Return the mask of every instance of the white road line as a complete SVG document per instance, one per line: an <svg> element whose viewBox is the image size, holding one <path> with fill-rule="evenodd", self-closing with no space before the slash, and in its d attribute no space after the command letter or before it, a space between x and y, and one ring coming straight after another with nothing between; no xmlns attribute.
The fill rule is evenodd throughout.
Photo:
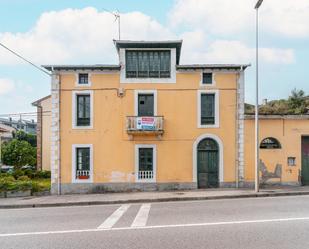
<svg viewBox="0 0 309 249"><path fill-rule="evenodd" d="M146 225L148 218L149 213L151 206L151 204L143 204L139 210L139 211L136 216L132 224L131 223L131 227L141 227L146 226Z"/></svg>
<svg viewBox="0 0 309 249"><path fill-rule="evenodd" d="M123 205L122 205L112 214L97 228L100 229L109 229L113 227L113 225L117 223L117 222L128 209L130 206L130 204L125 204Z"/></svg>
<svg viewBox="0 0 309 249"><path fill-rule="evenodd" d="M74 233L95 232L109 231L132 230L155 229L163 228L167 228L196 227L210 226L225 225L243 224L266 223L277 222L300 221L304 221L309 220L309 217L299 217L297 218L286 218L276 219L254 220L235 221L221 222L203 223L185 224L163 225L152 226L136 227L125 227L113 228L93 229L71 230L56 231L34 232L16 233L4 234L0 234L0 237L27 236L36 235L64 234Z"/></svg>

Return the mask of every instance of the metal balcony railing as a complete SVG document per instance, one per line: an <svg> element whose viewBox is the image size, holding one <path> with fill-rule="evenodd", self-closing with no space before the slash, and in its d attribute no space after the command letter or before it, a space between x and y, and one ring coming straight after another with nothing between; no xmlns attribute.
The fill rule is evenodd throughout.
<svg viewBox="0 0 309 249"><path fill-rule="evenodd" d="M127 124L126 128L128 133L131 134L142 133L163 134L164 130L164 120L163 116L127 116Z"/></svg>

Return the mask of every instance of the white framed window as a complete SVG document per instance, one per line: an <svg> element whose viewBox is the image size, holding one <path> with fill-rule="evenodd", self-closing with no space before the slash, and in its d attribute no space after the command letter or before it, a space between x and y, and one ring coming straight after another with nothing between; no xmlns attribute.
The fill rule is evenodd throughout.
<svg viewBox="0 0 309 249"><path fill-rule="evenodd" d="M75 129L92 129L93 127L93 91L91 90L86 90L84 91L73 91L72 94L72 128Z"/></svg>
<svg viewBox="0 0 309 249"><path fill-rule="evenodd" d="M76 79L75 86L81 87L86 86L91 86L91 82L90 77L91 79L91 74L88 72L80 71L82 72L77 72L75 76L76 76Z"/></svg>
<svg viewBox="0 0 309 249"><path fill-rule="evenodd" d="M202 72L201 70L200 81L200 86L205 86L203 87L211 86L209 87L215 86L216 82L215 81L215 73L212 71L207 70L203 70Z"/></svg>
<svg viewBox="0 0 309 249"><path fill-rule="evenodd" d="M219 91L217 90L198 90L197 95L197 120L198 128L219 128Z"/></svg>
<svg viewBox="0 0 309 249"><path fill-rule="evenodd" d="M93 182L93 148L92 144L73 144L72 147L72 183L89 183Z"/></svg>
<svg viewBox="0 0 309 249"><path fill-rule="evenodd" d="M152 144L136 144L135 147L135 182L156 182L156 171L157 165L156 167L157 156L156 145Z"/></svg>
<svg viewBox="0 0 309 249"><path fill-rule="evenodd" d="M157 91L155 90L135 90L134 95L134 115L137 116L147 116L157 116ZM148 113L151 115L143 115L146 114Z"/></svg>

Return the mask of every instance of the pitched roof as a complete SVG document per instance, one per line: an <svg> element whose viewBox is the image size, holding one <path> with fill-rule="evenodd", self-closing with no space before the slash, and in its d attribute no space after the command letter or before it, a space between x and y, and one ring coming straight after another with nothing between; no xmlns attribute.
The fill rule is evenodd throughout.
<svg viewBox="0 0 309 249"><path fill-rule="evenodd" d="M95 64L93 65L42 65L45 69L52 72L52 71L65 70L69 71L73 70L85 70L94 71L92 70L101 71L109 71L113 70L118 71L120 70L120 65L115 65L99 64Z"/></svg>
<svg viewBox="0 0 309 249"><path fill-rule="evenodd" d="M43 101L51 97L51 95L47 95L49 96L46 96L37 100L30 104L34 105L32 106L37 106Z"/></svg>

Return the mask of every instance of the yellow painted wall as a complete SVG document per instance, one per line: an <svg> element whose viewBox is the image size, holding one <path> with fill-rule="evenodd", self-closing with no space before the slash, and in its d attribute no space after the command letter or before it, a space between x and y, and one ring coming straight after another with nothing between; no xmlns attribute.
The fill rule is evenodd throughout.
<svg viewBox="0 0 309 249"><path fill-rule="evenodd" d="M46 99L45 99L40 102L40 104L42 107L43 116L42 119L42 170L50 170L51 156L50 158L51 150L51 97L50 97Z"/></svg>
<svg viewBox="0 0 309 249"><path fill-rule="evenodd" d="M277 163L282 165L282 182L298 182L299 170L301 170L301 135L309 135L309 120L285 119L262 119L260 122L260 141L267 137L274 137L281 143L282 149L260 149L260 157L265 164L269 171L273 172ZM249 182L253 182L255 177L254 166L254 152L255 148L254 135L254 120L245 120L245 181ZM296 157L296 166L288 166L287 159L289 157ZM277 179L269 180L270 181L277 181Z"/></svg>
<svg viewBox="0 0 309 249"><path fill-rule="evenodd" d="M135 144L157 144L157 182L192 182L193 159L192 155L193 149L193 144L197 137L203 134L215 134L220 137L224 145L224 182L235 182L236 145L236 91L237 73L215 73L216 86L212 87L200 87L201 73L198 71L190 73L177 73L177 84L120 84L119 73L111 73L91 74L90 80L92 83L91 87L79 87L75 86L76 77L74 73L66 73L61 75L61 106L60 110L61 154L61 175L63 183L70 183L72 170L72 144L93 144L94 162L94 183L121 182L134 182L135 160ZM135 136L131 141L126 131L126 116L134 115L134 89L142 90L146 89L157 90L157 116L164 115L164 133L160 141L156 136ZM219 89L220 99L220 128L197 128L197 89ZM72 129L72 90L94 90L94 124L93 129L81 130ZM125 94L123 98L118 97L116 89L120 87L125 88Z"/></svg>

